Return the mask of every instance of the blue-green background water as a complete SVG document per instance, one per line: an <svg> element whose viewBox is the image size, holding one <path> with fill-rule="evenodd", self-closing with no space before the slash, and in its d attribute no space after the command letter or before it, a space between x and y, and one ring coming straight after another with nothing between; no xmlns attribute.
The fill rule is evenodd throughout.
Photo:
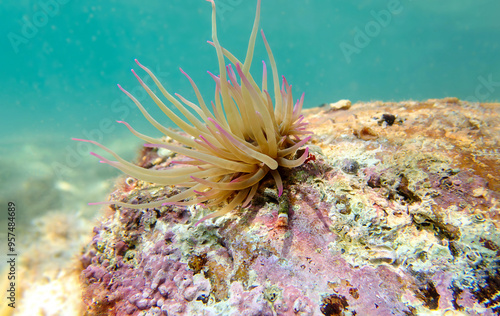
<svg viewBox="0 0 500 316"><path fill-rule="evenodd" d="M26 1L0 0L0 61L2 73L0 84L1 123L0 128L0 173L2 180L1 206L13 199L20 205L19 221L52 210L70 210L76 212L94 212L97 208L85 206L84 202L105 198L113 183L95 184L116 174L111 167L100 165L87 152L96 149L70 141L71 137L97 139L128 158L134 158L139 144L117 120L126 120L139 130L154 135L154 131L136 108L115 86L119 83L142 100L160 122L170 124L144 95L129 68L135 68L145 78L133 61L135 57L155 72L169 90L193 99L192 86L178 70L180 66L196 81L207 102L213 99L214 84L206 70L218 74L214 49L205 42L211 38L211 7L203 0L96 1L56 0ZM498 100L500 96L500 2L496 0L475 1L453 0L350 1L262 0L261 26L265 31L276 58L279 70L293 86L296 98L305 91L305 107L312 107L342 99L354 101L423 99L453 96L474 101ZM256 1L216 0L220 8L217 18L220 43L243 61L254 15ZM259 36L253 66L256 79L261 76L261 60L269 61Z"/></svg>

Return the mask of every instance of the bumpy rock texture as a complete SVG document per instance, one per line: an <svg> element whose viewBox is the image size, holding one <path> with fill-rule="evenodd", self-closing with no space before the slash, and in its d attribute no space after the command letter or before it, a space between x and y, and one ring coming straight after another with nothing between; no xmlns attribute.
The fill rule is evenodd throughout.
<svg viewBox="0 0 500 316"><path fill-rule="evenodd" d="M381 103L333 104L305 111L315 136L309 146L312 153L307 164L292 170L283 170L285 193L279 198L271 180L263 183L251 207L194 227L194 223L209 211L200 206L188 207L166 206L158 209L132 210L116 207L109 208L107 217L94 229L95 235L82 257L84 294L88 315L432 315L496 315L500 313L499 233L500 165L500 104L473 104L448 98L421 102ZM178 189L157 186L128 178L122 181L110 198L135 203L156 200ZM166 168L175 157L169 153L146 150L141 155L139 164L148 168Z"/></svg>

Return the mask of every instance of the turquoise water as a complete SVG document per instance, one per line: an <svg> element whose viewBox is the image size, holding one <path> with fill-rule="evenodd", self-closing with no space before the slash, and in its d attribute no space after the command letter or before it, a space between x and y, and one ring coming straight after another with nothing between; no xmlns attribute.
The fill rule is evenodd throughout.
<svg viewBox="0 0 500 316"><path fill-rule="evenodd" d="M133 60L137 58L156 73L168 89L193 99L192 86L178 70L180 66L195 80L207 101L213 100L213 82L205 71L218 73L214 49L205 42L210 39L210 5L203 0L123 1L98 2L69 0L13 1L1 0L0 27L3 34L0 42L2 123L0 127L0 173L5 187L0 195L0 203L15 199L20 206L19 225L51 209L93 213L97 208L85 206L85 202L104 199L114 183L105 180L119 174L87 154L90 147L70 141L71 137L97 139L130 159L136 155L138 143L117 120L126 120L142 132L156 134L139 112L115 86L119 83L142 100L146 100L129 68L138 68ZM424 99L451 96L477 101L500 100L500 2L491 0L478 2L450 0L352 1L262 0L261 23L275 55L280 73L292 84L297 99L304 90L307 108L342 99L354 101ZM221 44L243 60L254 14L255 1L219 0L218 26ZM256 78L261 76L261 59L268 60L260 37L257 44L253 67ZM161 123L169 124L150 101L146 105Z"/></svg>

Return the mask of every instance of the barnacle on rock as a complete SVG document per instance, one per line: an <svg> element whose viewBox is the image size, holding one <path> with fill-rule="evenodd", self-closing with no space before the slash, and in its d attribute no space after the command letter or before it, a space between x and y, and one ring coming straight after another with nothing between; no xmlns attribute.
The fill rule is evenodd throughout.
<svg viewBox="0 0 500 316"><path fill-rule="evenodd" d="M179 193L161 200L140 204L131 204L118 201L99 202L94 204L112 204L135 209L157 207L170 204L179 205L190 205L203 203L207 206L216 206L226 203L221 209L206 216L197 222L223 215L239 206L243 207L247 206L256 192L260 181L269 173L274 177L280 196L284 187L277 167L293 168L302 165L308 156L308 149L304 151L300 157L293 159L295 152L309 140L301 112L304 95L294 103L292 97L291 87L283 76L281 89L275 60L263 32L261 33L269 58L272 70L274 102L268 90L266 65L263 61L263 76L260 88L251 75L250 70L258 28L260 13L260 0L257 3L257 10L245 60L241 62L219 44L217 36L215 4L213 0L208 0L212 6L212 42L217 54L220 76L209 73L215 83L215 100L210 111L193 80L180 69L190 82L197 97L197 105L178 94L173 96L166 90L151 71L136 60L137 65L149 74L164 97L178 109L186 119L181 118L168 108L152 90L132 71L141 85L158 106L183 132L176 132L159 124L135 97L118 85L121 90L134 102L148 121L163 134L183 145L181 146L170 144L163 139L150 137L136 131L127 122L122 122L132 133L146 142L145 147L163 148L189 158L183 167L157 170L143 168L126 161L109 149L95 141L75 139L95 144L116 158L116 162L95 153L90 153L104 162L135 178L161 185L173 185L184 189ZM234 66L225 64L226 57Z"/></svg>

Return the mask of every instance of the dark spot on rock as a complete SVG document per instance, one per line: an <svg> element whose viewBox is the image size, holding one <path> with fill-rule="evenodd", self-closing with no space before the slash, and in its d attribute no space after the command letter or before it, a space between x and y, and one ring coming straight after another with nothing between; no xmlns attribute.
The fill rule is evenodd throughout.
<svg viewBox="0 0 500 316"><path fill-rule="evenodd" d="M453 225L449 224L445 224L441 222L437 223L436 224L437 229L436 231L443 237L449 240L455 240L459 238L460 236L460 229L457 227Z"/></svg>
<svg viewBox="0 0 500 316"><path fill-rule="evenodd" d="M358 299L359 297L359 293L357 289L355 288L349 288L349 293L354 299Z"/></svg>
<svg viewBox="0 0 500 316"><path fill-rule="evenodd" d="M207 304L209 299L209 295L203 294L199 296L198 297L196 300L201 301L205 304Z"/></svg>
<svg viewBox="0 0 500 316"><path fill-rule="evenodd" d="M194 274L196 274L200 272L206 263L207 261L207 255L204 253L200 255L194 255L189 258L188 266L192 271L193 269Z"/></svg>
<svg viewBox="0 0 500 316"><path fill-rule="evenodd" d="M456 302L460 299L461 293L464 291L458 287L454 285L451 285L450 288L452 291L452 298L453 296L452 302L451 300L454 309L457 310L461 311L464 310L463 306L462 306Z"/></svg>
<svg viewBox="0 0 500 316"><path fill-rule="evenodd" d="M367 185L373 188L379 188L381 187L381 183L380 176L378 175L372 174L368 180L367 183Z"/></svg>
<svg viewBox="0 0 500 316"><path fill-rule="evenodd" d="M356 160L350 159L346 159L342 162L342 166L341 168L343 172L350 174L356 174L359 168L360 167L358 162Z"/></svg>
<svg viewBox="0 0 500 316"><path fill-rule="evenodd" d="M339 316L344 315L344 311L347 311L348 303L345 297L341 295L332 294L330 295L322 298L322 305L320 306L320 310L324 315L329 316Z"/></svg>
<svg viewBox="0 0 500 316"><path fill-rule="evenodd" d="M500 247L492 241L488 239L480 237L479 241L483 247L493 251L496 251L496 255L499 256L500 256Z"/></svg>
<svg viewBox="0 0 500 316"><path fill-rule="evenodd" d="M482 284L478 290L473 292L474 297L475 296L479 303L484 304L485 307L490 308L498 315L500 315L500 274L498 268L494 271L484 271L485 275L484 280L480 283Z"/></svg>
<svg viewBox="0 0 500 316"><path fill-rule="evenodd" d="M413 216L414 223L418 229L428 229L434 232L435 236L441 239L447 239L450 241L455 240L459 238L461 234L459 227L449 224L445 224L440 217L430 218L424 216L416 221L417 216Z"/></svg>
<svg viewBox="0 0 500 316"><path fill-rule="evenodd" d="M439 306L439 302L440 296L436 289L434 283L433 285L432 281L428 280L428 281L421 285L416 293L416 297L423 301L424 302L424 306L432 310L436 310Z"/></svg>
<svg viewBox="0 0 500 316"><path fill-rule="evenodd" d="M417 313L417 309L415 307L409 306L408 305L408 310L404 311L403 312L405 316L415 316L419 315Z"/></svg>
<svg viewBox="0 0 500 316"><path fill-rule="evenodd" d="M402 195L410 204L415 202L419 202L422 200L416 194L409 189L409 182L406 176L402 175L401 178L400 182L397 188L397 190L398 194Z"/></svg>
<svg viewBox="0 0 500 316"><path fill-rule="evenodd" d="M448 176L447 176L440 178L439 183L440 187L448 190L452 189L454 187L453 182Z"/></svg>
<svg viewBox="0 0 500 316"><path fill-rule="evenodd" d="M457 257L460 253L460 251L457 247L455 243L456 242L451 241L448 243L448 247L450 252L453 257Z"/></svg>
<svg viewBox="0 0 500 316"><path fill-rule="evenodd" d="M127 244L126 243L122 241L118 241L115 245L115 254L118 256L123 256L128 249L129 248Z"/></svg>
<svg viewBox="0 0 500 316"><path fill-rule="evenodd" d="M395 115L389 114L385 113L387 114L383 114L381 120L379 121L379 125L380 124L385 121L388 124L386 125L392 126L394 123L396 119Z"/></svg>
<svg viewBox="0 0 500 316"><path fill-rule="evenodd" d="M302 148L298 150L297 150L295 154L295 158L301 157L305 152L305 150L306 149Z"/></svg>
<svg viewBox="0 0 500 316"><path fill-rule="evenodd" d="M172 232L167 232L164 237L165 242L166 244L170 244L174 242L175 234Z"/></svg>

